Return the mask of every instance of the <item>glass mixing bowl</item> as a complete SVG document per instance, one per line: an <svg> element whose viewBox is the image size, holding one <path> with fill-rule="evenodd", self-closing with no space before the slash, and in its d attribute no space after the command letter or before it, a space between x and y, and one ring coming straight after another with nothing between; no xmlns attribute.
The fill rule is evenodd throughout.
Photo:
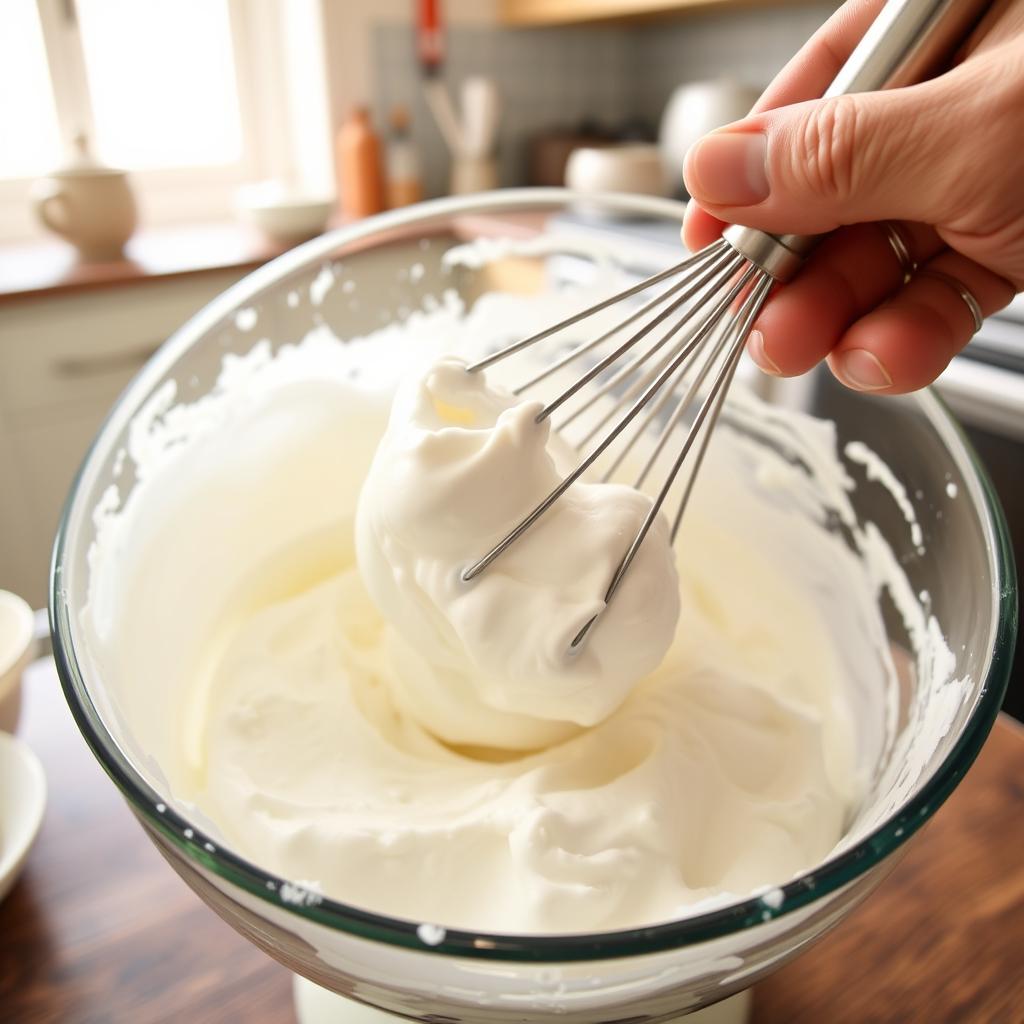
<svg viewBox="0 0 1024 1024"><path fill-rule="evenodd" d="M834 925L879 884L906 845L962 779L992 727L1005 688L1015 631L1015 581L1005 524L990 484L958 428L933 392L897 398L852 394L819 372L785 398L835 422L840 441L863 439L886 461L914 499L928 557L918 557L902 516L883 487L858 487L852 497L858 517L875 522L904 566L914 594L925 591L968 689L945 733L929 737L920 777L904 798L858 841L779 889L671 923L600 934L547 935L481 934L370 913L277 877L222 844L205 823L189 818L107 701L104 669L84 641L78 615L86 598L95 510L111 486L126 494L135 481L123 454L133 416L172 379L182 400L198 399L214 385L225 354L245 352L262 336L276 348L325 323L342 338L365 333L392 317L400 318L449 287L471 300L485 290L533 291L553 287L551 256L516 255L452 272L441 257L455 244L492 235L531 236L554 218L572 224L572 196L561 190L522 190L433 202L372 218L303 245L253 273L200 312L167 342L125 391L97 436L72 488L54 551L51 612L56 661L68 701L91 748L169 863L220 916L285 966L321 986L391 1012L422 1021L662 1021L723 999L790 959ZM683 206L666 201L615 195L599 203L606 220L590 224L600 234L613 219L644 219L644 230L670 238L678 229ZM884 618L894 650L909 646L902 621L888 609ZM586 257L569 251L561 268L569 277L585 268ZM632 264L646 243L616 243L623 263ZM903 705L915 697L912 672L900 679ZM356 290L327 286L340 280L357 282Z"/></svg>

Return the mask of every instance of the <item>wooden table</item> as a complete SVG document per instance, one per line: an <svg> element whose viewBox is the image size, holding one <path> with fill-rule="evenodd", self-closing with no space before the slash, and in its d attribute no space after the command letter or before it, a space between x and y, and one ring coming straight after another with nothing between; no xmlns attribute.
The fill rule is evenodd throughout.
<svg viewBox="0 0 1024 1024"><path fill-rule="evenodd" d="M6 1024L159 1024L166 1022L285 1024L292 1021L290 975L209 912L161 859L87 749L69 716L51 662L39 662L28 671L21 734L45 762L50 794L45 823L24 875L0 907L0 1021ZM872 1022L1015 1024L1024 1021L1024 729L1004 716L970 774L890 878L852 917L812 950L756 987L753 1024L866 1024Z"/></svg>

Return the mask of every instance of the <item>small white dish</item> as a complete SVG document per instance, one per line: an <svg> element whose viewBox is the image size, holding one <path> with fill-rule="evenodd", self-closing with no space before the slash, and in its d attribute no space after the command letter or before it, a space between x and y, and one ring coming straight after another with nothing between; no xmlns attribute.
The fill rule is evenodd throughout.
<svg viewBox="0 0 1024 1024"><path fill-rule="evenodd" d="M0 902L4 898L16 880L26 860L29 850L39 831L46 803L46 778L40 761L24 742L9 734L0 732Z"/></svg>
<svg viewBox="0 0 1024 1024"><path fill-rule="evenodd" d="M0 590L0 731L13 733L16 729L20 712L20 690L21 678L25 668L35 655L35 618L33 610L21 597L7 591Z"/></svg>
<svg viewBox="0 0 1024 1024"><path fill-rule="evenodd" d="M325 229L334 205L334 198L326 196L316 196L294 192L278 182L264 182L258 184L243 186L237 190L236 197L237 208L244 219L258 228L270 239L286 244L302 241L320 234Z"/></svg>
<svg viewBox="0 0 1024 1024"><path fill-rule="evenodd" d="M625 192L658 196L666 196L669 192L669 184L663 169L659 148L651 144L624 144L599 148L581 147L572 152L566 165L565 184L575 191L587 193Z"/></svg>

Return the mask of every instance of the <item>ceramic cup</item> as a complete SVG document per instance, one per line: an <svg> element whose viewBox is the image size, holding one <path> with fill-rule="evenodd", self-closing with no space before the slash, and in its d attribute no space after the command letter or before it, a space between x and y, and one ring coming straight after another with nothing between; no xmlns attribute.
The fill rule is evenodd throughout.
<svg viewBox="0 0 1024 1024"><path fill-rule="evenodd" d="M137 210L134 196L125 172L111 168L95 167L62 169L34 183L32 194L33 205L39 219L49 229L75 246L85 262L100 262L121 258L125 244L134 232L137 225Z"/></svg>
<svg viewBox="0 0 1024 1024"><path fill-rule="evenodd" d="M494 157L456 154L452 160L450 186L452 194L459 195L493 190L499 186L499 178L497 165Z"/></svg>

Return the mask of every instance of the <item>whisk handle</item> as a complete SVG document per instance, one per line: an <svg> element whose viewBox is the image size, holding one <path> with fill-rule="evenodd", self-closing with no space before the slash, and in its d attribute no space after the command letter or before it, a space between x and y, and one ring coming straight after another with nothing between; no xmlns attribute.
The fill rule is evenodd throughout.
<svg viewBox="0 0 1024 1024"><path fill-rule="evenodd" d="M992 0L888 0L824 94L828 97L905 86L925 80L937 73L991 5ZM796 273L806 256L823 236L789 234L773 235L754 229L735 225L725 231L724 236L734 248L779 281L789 280Z"/></svg>
<svg viewBox="0 0 1024 1024"><path fill-rule="evenodd" d="M888 0L824 94L825 97L905 86L924 81L939 72L991 4L992 0Z"/></svg>

